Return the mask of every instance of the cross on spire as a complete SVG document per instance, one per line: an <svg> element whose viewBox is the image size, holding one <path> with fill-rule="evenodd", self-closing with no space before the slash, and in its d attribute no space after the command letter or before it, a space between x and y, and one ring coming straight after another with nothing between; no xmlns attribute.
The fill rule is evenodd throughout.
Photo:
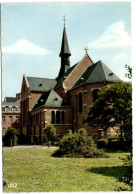
<svg viewBox="0 0 136 194"><path fill-rule="evenodd" d="M63 16L64 25L65 27L65 20L66 22L65 16Z"/></svg>
<svg viewBox="0 0 136 194"><path fill-rule="evenodd" d="M87 52L89 49L87 47L84 49L86 52L85 54L87 55Z"/></svg>

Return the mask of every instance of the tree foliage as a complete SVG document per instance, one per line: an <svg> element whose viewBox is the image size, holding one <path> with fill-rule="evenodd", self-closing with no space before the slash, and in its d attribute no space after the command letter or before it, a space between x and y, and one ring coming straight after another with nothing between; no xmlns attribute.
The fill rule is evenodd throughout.
<svg viewBox="0 0 136 194"><path fill-rule="evenodd" d="M50 141L53 141L53 139L56 134L56 130L54 126L55 125L50 124L48 125L47 126L47 127L43 129L46 136L47 136L48 144L48 148L50 145Z"/></svg>
<svg viewBox="0 0 136 194"><path fill-rule="evenodd" d="M18 138L17 137L17 130L14 128L8 128L8 129L3 138L3 142L5 146L11 146L12 147L16 145L17 143Z"/></svg>
<svg viewBox="0 0 136 194"><path fill-rule="evenodd" d="M130 65L125 65L125 67L128 73L125 74L125 78L126 77L130 79L132 78L132 67L128 66Z"/></svg>
<svg viewBox="0 0 136 194"><path fill-rule="evenodd" d="M90 107L88 112L88 116L85 120L90 126L102 128L106 130L109 127L113 127L116 131L120 130L120 138L123 139L123 134L125 135L124 136L127 140L132 138L132 90L131 83L118 82L120 83L115 83L111 85L104 87L102 91L98 93L98 98L91 107Z"/></svg>

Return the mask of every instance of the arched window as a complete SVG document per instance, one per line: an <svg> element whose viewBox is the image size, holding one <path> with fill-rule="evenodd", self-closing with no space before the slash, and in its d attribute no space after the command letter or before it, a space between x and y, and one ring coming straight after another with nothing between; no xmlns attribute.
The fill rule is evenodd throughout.
<svg viewBox="0 0 136 194"><path fill-rule="evenodd" d="M98 97L98 94L97 93L101 90L97 89L94 89L93 92L93 102L95 102Z"/></svg>
<svg viewBox="0 0 136 194"><path fill-rule="evenodd" d="M57 111L56 114L56 123L59 124L60 124L60 111Z"/></svg>
<svg viewBox="0 0 136 194"><path fill-rule="evenodd" d="M52 117L51 123L54 124L55 124L55 111L52 111L51 114L51 119Z"/></svg>
<svg viewBox="0 0 136 194"><path fill-rule="evenodd" d="M80 114L82 111L82 93L80 92L78 96L78 100L79 112Z"/></svg>
<svg viewBox="0 0 136 194"><path fill-rule="evenodd" d="M63 110L62 112L62 123L63 125L65 121L64 120L64 116L65 112Z"/></svg>

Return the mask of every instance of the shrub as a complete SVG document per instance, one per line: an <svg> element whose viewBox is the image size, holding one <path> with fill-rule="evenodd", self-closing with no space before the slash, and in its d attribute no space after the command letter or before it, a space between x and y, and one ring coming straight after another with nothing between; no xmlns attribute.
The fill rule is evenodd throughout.
<svg viewBox="0 0 136 194"><path fill-rule="evenodd" d="M17 143L21 145L21 144L24 145L22 144L27 144L28 142L27 141L27 137L23 134L19 134L18 136L17 134L18 140L18 142Z"/></svg>
<svg viewBox="0 0 136 194"><path fill-rule="evenodd" d="M54 137L56 134L56 130L54 126L55 125L50 124L48 125L47 126L47 127L43 129L45 134L47 137L48 143L48 147L50 146L50 142L51 140L53 145L54 143Z"/></svg>
<svg viewBox="0 0 136 194"><path fill-rule="evenodd" d="M106 155L101 151L97 150L96 145L94 143L92 138L91 137L87 137L78 133L74 133L76 134L65 135L60 141L59 150L53 153L53 156L62 157L91 157L89 158L98 157L106 157Z"/></svg>
<svg viewBox="0 0 136 194"><path fill-rule="evenodd" d="M107 148L114 149L122 149L122 142L118 139L109 139L107 146Z"/></svg>
<svg viewBox="0 0 136 194"><path fill-rule="evenodd" d="M18 137L16 136L17 132L15 128L8 128L8 129L4 136L3 135L3 140L4 146L11 146L11 147L16 145L17 143Z"/></svg>
<svg viewBox="0 0 136 194"><path fill-rule="evenodd" d="M133 189L133 157L131 152L130 154L125 157L126 158L121 158L121 159L126 167L127 167L127 171L123 176L117 177L118 181L121 182L126 183L124 184L129 185L131 192ZM121 187L120 187L116 190L121 191L127 191L128 189Z"/></svg>
<svg viewBox="0 0 136 194"><path fill-rule="evenodd" d="M78 134L82 135L86 135L87 133L85 129L83 128L82 128L78 130Z"/></svg>
<svg viewBox="0 0 136 194"><path fill-rule="evenodd" d="M99 139L97 142L98 149L99 148L106 148L108 143L108 139Z"/></svg>

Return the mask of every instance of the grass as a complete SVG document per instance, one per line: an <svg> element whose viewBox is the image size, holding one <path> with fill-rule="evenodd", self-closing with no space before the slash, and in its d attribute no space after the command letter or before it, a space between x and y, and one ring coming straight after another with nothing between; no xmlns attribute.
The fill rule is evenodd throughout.
<svg viewBox="0 0 136 194"><path fill-rule="evenodd" d="M8 187L4 187L4 192L48 192L54 191L58 192L65 191L63 192L82 191L115 191L121 186L130 188L124 184L117 181L116 177L122 175L126 172L126 167L123 166L122 162L118 157L123 157L127 154L123 152L108 152L109 158L96 158L92 159L76 158L55 158L50 156L57 148L49 148L42 146L33 146L24 148L23 147L17 148L18 147L9 148L3 148L3 178L9 182L18 184L16 188Z"/></svg>

